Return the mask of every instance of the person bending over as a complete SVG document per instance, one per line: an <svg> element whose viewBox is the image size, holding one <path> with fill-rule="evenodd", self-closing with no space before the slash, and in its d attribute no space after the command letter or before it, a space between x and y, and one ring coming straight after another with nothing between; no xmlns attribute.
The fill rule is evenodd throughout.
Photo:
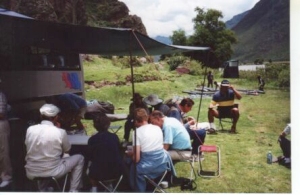
<svg viewBox="0 0 300 195"><path fill-rule="evenodd" d="M136 135L132 135L133 145L133 150L128 152L127 154L132 157L133 162L130 168L130 184L133 189L138 192L146 192L146 181L143 175L146 175L151 178L156 178L160 176L168 169L172 169L171 159L168 154L164 149L163 144L163 134L161 128L155 125L148 123L149 117L145 109L141 108L135 109L135 116ZM134 174L136 169L136 175Z"/></svg>

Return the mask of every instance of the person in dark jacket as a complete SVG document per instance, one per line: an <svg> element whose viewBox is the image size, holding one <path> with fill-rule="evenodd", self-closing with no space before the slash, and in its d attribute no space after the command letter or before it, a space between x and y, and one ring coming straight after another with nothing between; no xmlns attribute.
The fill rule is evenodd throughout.
<svg viewBox="0 0 300 195"><path fill-rule="evenodd" d="M98 113L94 115L93 124L95 128L98 132L94 135L89 138L88 142L89 154L87 158L91 163L89 167L89 172L88 176L89 176L92 187L91 192L97 192L97 186L99 180L103 181L104 180L114 179L120 177L123 172L123 164L122 157L120 149L120 144L119 139L117 135L108 131L110 124L110 119L103 113Z"/></svg>

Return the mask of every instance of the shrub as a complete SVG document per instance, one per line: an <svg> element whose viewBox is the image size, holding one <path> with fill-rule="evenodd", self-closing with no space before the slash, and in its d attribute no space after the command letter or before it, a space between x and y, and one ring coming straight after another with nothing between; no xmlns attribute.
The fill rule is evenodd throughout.
<svg viewBox="0 0 300 195"><path fill-rule="evenodd" d="M178 66L183 65L184 65L185 61L189 58L184 56L178 55L177 56L173 56L169 58L168 58L167 62L169 65L169 70L171 71L175 70Z"/></svg>

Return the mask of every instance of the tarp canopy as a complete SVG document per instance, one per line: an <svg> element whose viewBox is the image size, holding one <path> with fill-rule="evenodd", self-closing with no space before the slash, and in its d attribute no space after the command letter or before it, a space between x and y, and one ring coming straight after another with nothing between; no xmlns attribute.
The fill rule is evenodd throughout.
<svg viewBox="0 0 300 195"><path fill-rule="evenodd" d="M201 50L203 51L211 49L208 47L194 47L188 46L166 45L138 32L131 29L119 28L103 28L57 23L53 22L36 20L15 12L5 10L0 8L0 33L3 33L3 26L9 26L12 30L17 42L21 46L33 46L37 47L77 53L90 54L95 54L111 56L140 56L153 55L170 54L180 52L196 51Z"/></svg>

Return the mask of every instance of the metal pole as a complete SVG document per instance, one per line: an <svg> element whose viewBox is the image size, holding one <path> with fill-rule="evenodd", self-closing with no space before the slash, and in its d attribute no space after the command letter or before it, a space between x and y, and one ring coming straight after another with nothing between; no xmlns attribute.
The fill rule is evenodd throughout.
<svg viewBox="0 0 300 195"><path fill-rule="evenodd" d="M204 77L203 81L202 90L200 93L200 100L198 110L197 116L197 120L195 121L199 121L201 107L203 94L205 83L206 78L207 74L207 66L205 66L205 70ZM207 63L205 64L208 64L209 56L210 49L207 54L207 58L206 59ZM197 124L198 124L197 122L196 126L197 128Z"/></svg>

